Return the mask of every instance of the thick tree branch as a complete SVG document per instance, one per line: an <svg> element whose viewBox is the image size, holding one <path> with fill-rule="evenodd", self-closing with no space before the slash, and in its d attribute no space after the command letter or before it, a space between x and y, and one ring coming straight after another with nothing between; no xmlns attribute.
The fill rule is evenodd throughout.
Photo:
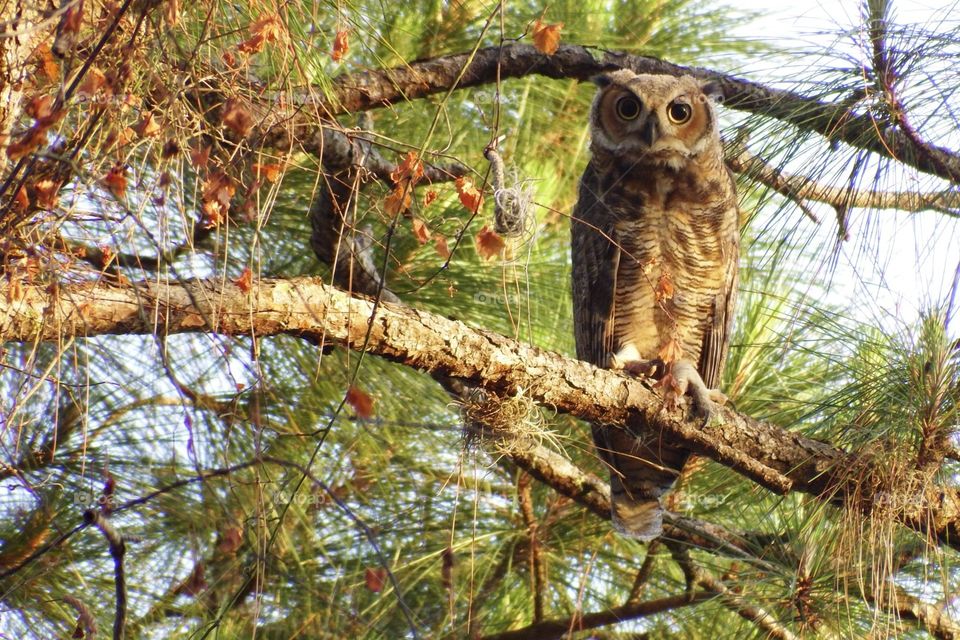
<svg viewBox="0 0 960 640"><path fill-rule="evenodd" d="M900 523L960 549L960 496L956 488L937 485L918 475L901 477L894 486L877 462L724 409L722 422L703 425L664 412L662 400L648 383L525 345L488 331L469 328L460 322L398 305L382 305L372 320L373 302L354 297L309 278L256 282L248 293L233 285L201 280L181 283L141 283L125 286L98 283L0 290L0 338L15 341L57 340L69 336L202 332L214 332L236 336L290 334L373 353L421 370L462 379L503 397L522 393L533 400L589 421L659 430L661 435L762 482L744 458L789 480L791 488L866 512L880 506Z"/></svg>
<svg viewBox="0 0 960 640"><path fill-rule="evenodd" d="M645 617L699 603L712 598L716 595L709 592L700 592L691 597L685 594L636 603L629 603L602 611L584 614L570 618L551 620L533 624L529 626L483 637L482 640L552 640L566 637L569 631L584 630L617 623L627 620Z"/></svg>
<svg viewBox="0 0 960 640"><path fill-rule="evenodd" d="M472 87L492 83L496 80L538 75L559 79L587 79L599 73L619 68L630 68L637 72L678 75L686 74L720 83L725 106L786 121L803 131L816 132L830 140L841 141L855 147L865 149L956 183L960 183L960 156L954 151L917 140L899 128L879 121L872 114L853 111L841 104L829 103L794 92L770 88L759 83L709 69L676 65L659 59L606 51L575 45L563 45L550 57L527 45L515 44L478 50L460 80L459 87ZM335 79L329 99L313 105L316 111L333 115L370 109L448 91L469 59L469 54L465 53L412 62L397 68L348 74Z"/></svg>

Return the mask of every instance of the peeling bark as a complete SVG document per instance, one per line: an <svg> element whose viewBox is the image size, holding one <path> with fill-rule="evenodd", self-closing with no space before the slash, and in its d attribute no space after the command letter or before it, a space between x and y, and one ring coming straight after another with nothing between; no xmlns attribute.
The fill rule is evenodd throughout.
<svg viewBox="0 0 960 640"><path fill-rule="evenodd" d="M321 344L336 344L366 351L436 375L456 377L503 397L519 394L591 422L643 426L756 480L744 459L790 480L790 488L866 512L878 507L905 525L960 550L960 496L956 488L933 484L919 475L903 477L894 487L872 460L724 409L722 421L704 425L662 412L662 401L648 383L527 345L489 331L473 329L460 322L400 305L382 304L372 319L373 301L356 298L311 278L258 281L247 294L235 285L208 281L122 285L88 283L50 288L29 287L0 289L0 336L5 341L31 341L114 334L212 332L237 336L300 335Z"/></svg>

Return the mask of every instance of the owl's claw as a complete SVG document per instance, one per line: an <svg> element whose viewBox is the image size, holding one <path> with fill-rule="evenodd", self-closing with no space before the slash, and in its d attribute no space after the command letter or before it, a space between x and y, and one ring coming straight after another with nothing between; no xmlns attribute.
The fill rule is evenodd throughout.
<svg viewBox="0 0 960 640"><path fill-rule="evenodd" d="M725 404L728 399L723 393L716 389L709 389L705 384L693 364L688 361L682 360L671 364L670 371L663 379L673 378L665 393L665 404L672 400L675 404L679 405L679 398L686 394L691 395L694 414L704 419L708 425L724 423L719 407ZM671 393L677 393L676 398L670 399Z"/></svg>
<svg viewBox="0 0 960 640"><path fill-rule="evenodd" d="M612 353L608 356L609 368L611 369L624 371L624 372L637 377L657 377L663 368L663 362L659 359L653 359L647 360L627 357L623 354Z"/></svg>

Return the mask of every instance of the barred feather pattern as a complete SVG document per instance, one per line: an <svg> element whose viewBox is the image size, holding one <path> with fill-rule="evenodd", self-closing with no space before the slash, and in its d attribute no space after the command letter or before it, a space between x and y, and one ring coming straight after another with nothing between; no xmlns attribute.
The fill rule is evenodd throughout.
<svg viewBox="0 0 960 640"><path fill-rule="evenodd" d="M657 360L671 341L683 360L694 363L705 385L712 389L718 384L728 345L739 259L739 222L734 181L722 162L722 152L712 110L701 119L705 129L687 140L676 130L670 144L694 150L678 161L675 153L667 158L630 142L629 133L619 140L608 124L616 119L597 111L604 106L604 92L620 78L611 83L603 84L592 114L592 158L580 181L578 201L572 216L572 254L575 333L578 358L609 368L613 360ZM661 437L652 427L593 425L593 435L598 454L610 469L613 526L624 533L647 541L660 535L662 528L661 497L672 487L690 453ZM651 83L670 99L669 86L677 78L620 75L655 118L659 102L643 92Z"/></svg>

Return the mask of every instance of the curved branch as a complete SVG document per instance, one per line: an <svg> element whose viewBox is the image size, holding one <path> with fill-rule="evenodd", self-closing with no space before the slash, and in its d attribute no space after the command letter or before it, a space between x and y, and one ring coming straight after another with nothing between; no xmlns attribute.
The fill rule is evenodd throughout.
<svg viewBox="0 0 960 640"><path fill-rule="evenodd" d="M716 594L704 591L690 596L684 594L636 603L629 603L602 611L584 614L569 618L550 620L533 624L529 626L483 637L481 640L551 640L567 637L568 632L591 629L632 619L637 619L699 603L714 598Z"/></svg>
<svg viewBox="0 0 960 640"><path fill-rule="evenodd" d="M792 489L867 513L879 507L892 518L947 545L960 549L960 490L933 483L919 474L905 476L893 485L881 465L868 456L847 453L835 447L725 409L720 412L723 420L704 425L664 411L662 400L646 382L526 345L489 331L470 328L460 322L400 305L381 304L373 318L374 304L325 285L313 278L258 281L247 291L232 283L193 281L178 283L143 282L134 284L84 283L52 288L27 286L17 291L0 290L0 339L17 341L52 340L95 335L212 332L234 336L293 334L324 344L337 344L371 353L431 373L459 378L504 398L522 392L533 400L589 421L651 430L751 477L753 469L740 463L746 459L789 480Z"/></svg>
<svg viewBox="0 0 960 640"><path fill-rule="evenodd" d="M812 201L824 203L837 208L851 208L895 209L911 212L931 210L953 217L960 217L960 192L949 190L927 193L916 191L891 191L843 188L822 184L805 176L787 173L769 164L743 147L726 156L726 164L732 170L762 184L797 202Z"/></svg>
<svg viewBox="0 0 960 640"><path fill-rule="evenodd" d="M898 127L881 122L869 114L853 111L841 103L830 103L795 92L771 88L759 83L710 69L678 65L654 58L600 50L577 45L561 45L555 54L549 56L528 45L515 44L478 49L458 84L462 88L478 86L504 79L538 75L558 79L587 79L599 73L619 68L629 68L639 73L686 75L716 82L728 107L777 119L791 124L803 131L816 132L830 140L840 141L898 161L955 183L960 183L960 156L954 151L919 140ZM462 53L413 62L392 69L374 70L340 76L334 80L330 96L317 102L305 97L302 105L312 104L320 112L333 115L366 110L448 91L470 58L470 54Z"/></svg>

